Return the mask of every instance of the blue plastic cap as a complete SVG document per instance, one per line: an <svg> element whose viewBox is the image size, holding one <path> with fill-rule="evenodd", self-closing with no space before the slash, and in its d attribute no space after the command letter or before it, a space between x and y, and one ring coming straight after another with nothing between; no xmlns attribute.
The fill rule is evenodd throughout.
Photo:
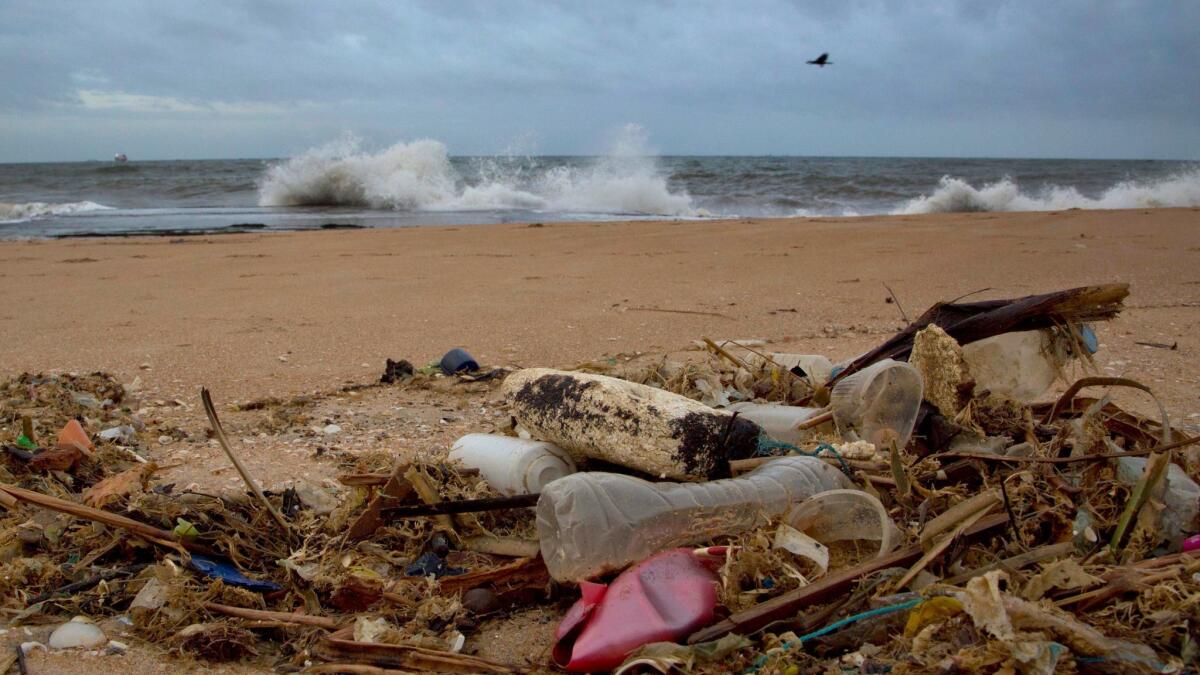
<svg viewBox="0 0 1200 675"><path fill-rule="evenodd" d="M454 374L460 372L473 372L479 370L479 365L470 354L463 349L459 348L455 348L446 353L442 358L440 362L440 367L443 372L448 375Z"/></svg>

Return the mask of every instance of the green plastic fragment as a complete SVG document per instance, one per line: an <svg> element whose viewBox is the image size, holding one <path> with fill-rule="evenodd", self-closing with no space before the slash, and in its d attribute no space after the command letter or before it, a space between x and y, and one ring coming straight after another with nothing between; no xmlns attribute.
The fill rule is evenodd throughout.
<svg viewBox="0 0 1200 675"><path fill-rule="evenodd" d="M38 446L30 438L23 433L16 441L16 445L24 449L31 450L36 450Z"/></svg>
<svg viewBox="0 0 1200 675"><path fill-rule="evenodd" d="M193 539L199 536L199 533L195 526L190 522L182 518L177 518L177 525L172 531L178 536L184 539Z"/></svg>

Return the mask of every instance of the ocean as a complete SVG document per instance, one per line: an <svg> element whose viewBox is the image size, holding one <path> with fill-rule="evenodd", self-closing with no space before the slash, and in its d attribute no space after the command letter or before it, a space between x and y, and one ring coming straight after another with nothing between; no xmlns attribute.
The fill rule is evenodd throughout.
<svg viewBox="0 0 1200 675"><path fill-rule="evenodd" d="M451 157L443 143L427 139L372 151L353 138L345 138L286 159L203 160L0 164L0 238L310 229L337 227L399 227L458 224L623 219L843 216L945 212L1200 207L1200 163L1173 161L936 158L653 156L637 145L614 148L612 154L590 157L532 156Z"/></svg>

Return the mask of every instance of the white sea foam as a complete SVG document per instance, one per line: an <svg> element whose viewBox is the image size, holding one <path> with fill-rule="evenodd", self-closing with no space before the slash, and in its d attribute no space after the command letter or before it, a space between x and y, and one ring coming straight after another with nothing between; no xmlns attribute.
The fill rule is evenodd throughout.
<svg viewBox="0 0 1200 675"><path fill-rule="evenodd" d="M1087 197L1071 186L1052 186L1035 194L1023 192L1014 180L1007 178L978 188L959 178L944 176L933 193L909 200L893 213L912 214L945 212L1020 211L1045 211L1075 208L1084 209L1119 209L1185 207L1200 206L1200 169L1191 169L1152 181L1123 181L1110 187L1097 197Z"/></svg>
<svg viewBox="0 0 1200 675"><path fill-rule="evenodd" d="M398 144L376 153L364 151L359 140L351 135L271 166L259 182L259 204L266 206L337 205L380 209L444 211L517 209L583 213L689 216L697 214L687 193L672 190L649 150L641 127L630 125L621 130L608 153L583 167L557 166L540 170L526 162L492 161L480 171L480 179L469 186L454 169L445 145L432 139Z"/></svg>
<svg viewBox="0 0 1200 675"><path fill-rule="evenodd" d="M60 203L36 202L14 203L0 202L0 223L12 223L23 222L42 217L67 215L84 212L100 210L108 210L112 208L104 205L89 201L82 201L78 202Z"/></svg>

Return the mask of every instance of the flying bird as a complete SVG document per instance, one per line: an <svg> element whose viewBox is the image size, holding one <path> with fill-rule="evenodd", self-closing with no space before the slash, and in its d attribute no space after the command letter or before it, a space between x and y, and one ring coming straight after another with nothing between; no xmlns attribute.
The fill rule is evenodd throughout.
<svg viewBox="0 0 1200 675"><path fill-rule="evenodd" d="M808 64L823 67L827 65L832 65L832 62L828 61L829 53L823 53L815 59L805 62Z"/></svg>

